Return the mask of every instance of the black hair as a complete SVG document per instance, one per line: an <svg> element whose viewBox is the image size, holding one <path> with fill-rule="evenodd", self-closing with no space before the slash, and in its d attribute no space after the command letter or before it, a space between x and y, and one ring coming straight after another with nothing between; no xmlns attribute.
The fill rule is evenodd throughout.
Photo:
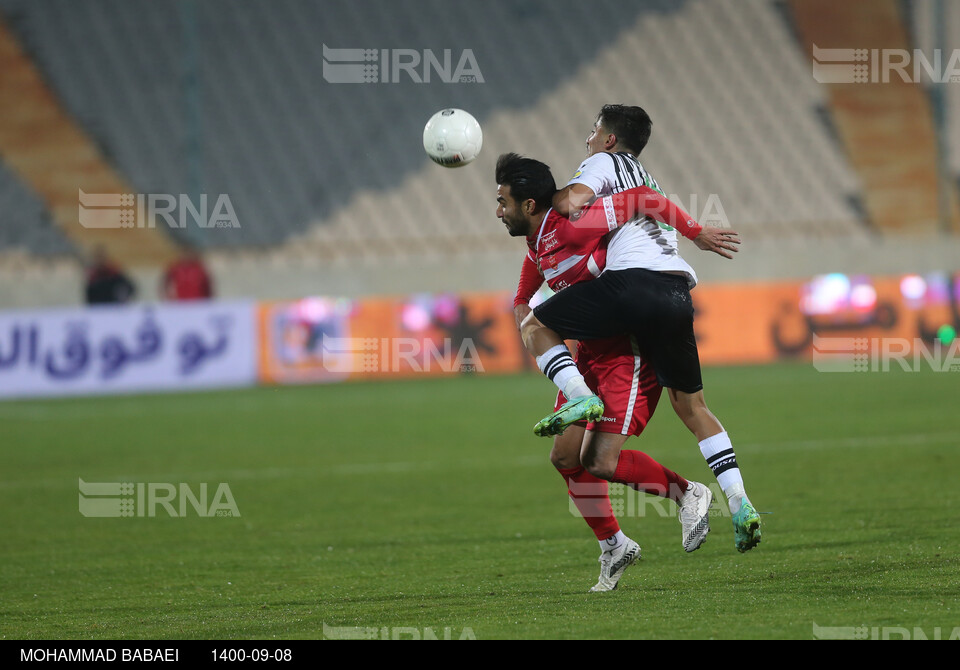
<svg viewBox="0 0 960 670"><path fill-rule="evenodd" d="M549 207L556 190L556 183L549 167L543 162L521 156L515 153L507 153L499 156L496 166L496 181L498 185L509 186L511 195L516 200L522 202L530 199L534 200L538 209Z"/></svg>
<svg viewBox="0 0 960 670"><path fill-rule="evenodd" d="M638 106L630 106L619 104L608 104L603 106L598 117L601 124L607 132L615 135L620 146L634 154L639 155L647 144L651 135L652 127L652 122L646 111Z"/></svg>

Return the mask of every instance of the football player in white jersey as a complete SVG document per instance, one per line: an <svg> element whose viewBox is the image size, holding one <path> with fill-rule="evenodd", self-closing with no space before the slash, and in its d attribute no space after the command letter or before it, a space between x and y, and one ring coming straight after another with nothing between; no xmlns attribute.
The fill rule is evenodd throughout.
<svg viewBox="0 0 960 670"><path fill-rule="evenodd" d="M761 542L760 517L748 499L730 438L705 403L693 325L693 308L688 291L698 283L695 272L678 254L676 228L660 224L646 216L618 229L609 242L606 266L599 278L567 288L532 311L521 313L523 341L538 361L552 361L565 350L564 339L595 339L632 332L642 344L641 352L654 365L660 383L667 388L673 409L696 438L703 455L725 493L733 519L736 548L743 553ZM553 201L554 209L565 215L573 215L597 198L644 185L659 191L659 185L637 159L650 137L652 122L642 107L620 105L604 105L587 140L587 157L565 188L560 190ZM706 226L692 241L700 248L731 259L740 241L737 232ZM561 408L537 424L537 435L557 434L582 417L576 416L577 399L571 399L571 409Z"/></svg>

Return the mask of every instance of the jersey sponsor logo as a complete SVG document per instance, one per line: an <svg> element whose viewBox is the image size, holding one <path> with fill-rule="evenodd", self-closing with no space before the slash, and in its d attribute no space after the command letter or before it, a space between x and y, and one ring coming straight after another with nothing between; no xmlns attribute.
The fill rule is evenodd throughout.
<svg viewBox="0 0 960 670"><path fill-rule="evenodd" d="M559 242L557 238L557 231L555 230L544 235L541 239L542 251L546 252L558 246Z"/></svg>
<svg viewBox="0 0 960 670"><path fill-rule="evenodd" d="M611 422L615 423L619 420L618 419L614 417L610 417L605 416L601 417L601 421L606 422Z"/></svg>
<svg viewBox="0 0 960 670"><path fill-rule="evenodd" d="M575 179L579 177L583 174L583 170L581 169L575 172L572 178L573 179Z"/></svg>

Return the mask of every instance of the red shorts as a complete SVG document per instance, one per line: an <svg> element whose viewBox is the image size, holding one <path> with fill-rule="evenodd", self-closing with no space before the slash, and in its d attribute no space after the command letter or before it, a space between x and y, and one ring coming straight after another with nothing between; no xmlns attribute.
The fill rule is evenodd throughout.
<svg viewBox="0 0 960 670"><path fill-rule="evenodd" d="M647 425L655 410L663 388L658 381L653 367L641 358L632 337L623 337L583 341L578 346L576 361L579 369L589 387L597 392L605 407L604 415L599 422L585 423L587 430L626 435L639 436ZM554 411L559 409L566 401L564 394L559 391Z"/></svg>

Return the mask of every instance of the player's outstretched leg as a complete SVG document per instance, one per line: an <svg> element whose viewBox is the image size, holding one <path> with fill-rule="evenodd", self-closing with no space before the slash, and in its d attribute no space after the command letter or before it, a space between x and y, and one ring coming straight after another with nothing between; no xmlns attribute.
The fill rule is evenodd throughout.
<svg viewBox="0 0 960 670"><path fill-rule="evenodd" d="M761 523L759 515L751 503L745 492L743 480L730 439L726 432L721 432L700 441L700 448L708 464L714 472L718 482L727 497L735 534L735 546L738 551L743 553L757 546L761 540Z"/></svg>
<svg viewBox="0 0 960 670"><path fill-rule="evenodd" d="M575 397L564 404L557 410L538 422L534 427L534 434L543 437L562 434L566 428L572 424L582 421L592 422L600 420L604 412L604 406L600 398L595 395L586 395Z"/></svg>
<svg viewBox="0 0 960 670"><path fill-rule="evenodd" d="M761 519L745 493L744 483L730 438L720 423L706 406L702 391L687 394L670 388L670 398L676 412L698 441L701 453L717 479L726 497L731 514L735 533L735 547L742 553L757 546L761 539Z"/></svg>

